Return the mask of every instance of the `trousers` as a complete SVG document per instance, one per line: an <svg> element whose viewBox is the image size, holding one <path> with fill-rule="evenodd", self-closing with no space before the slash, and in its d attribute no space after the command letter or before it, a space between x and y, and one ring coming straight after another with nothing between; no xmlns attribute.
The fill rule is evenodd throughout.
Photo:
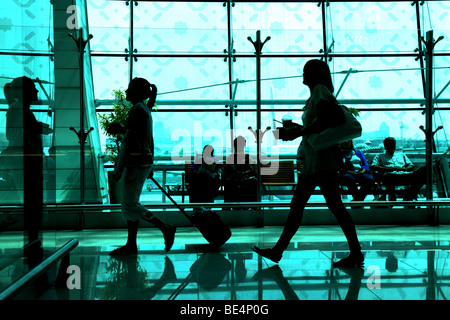
<svg viewBox="0 0 450 320"><path fill-rule="evenodd" d="M342 174L341 181L342 185L346 186L353 197L353 200L358 201L363 201L367 195L372 189L375 184L374 177L370 174L366 173L360 174L354 174L346 173ZM356 183L359 183L360 188L357 187Z"/></svg>
<svg viewBox="0 0 450 320"><path fill-rule="evenodd" d="M319 186L328 207L337 220L348 242L351 252L360 252L361 248L358 240L354 223L349 213L343 204L341 198L339 186L339 176L337 172L333 171L325 171L312 174L304 174L300 175L296 190L290 204L290 211L282 233L275 247L277 250L282 251L286 250L292 238L295 234L300 226L303 217L304 209L316 186Z"/></svg>
<svg viewBox="0 0 450 320"><path fill-rule="evenodd" d="M395 186L407 186L406 192L403 199L405 201L410 201L416 199L419 193L421 188L425 185L426 181L426 167L423 166L418 168L414 171L410 173L404 174L387 173L382 176L382 180L386 187L386 190L388 194L388 201L396 201Z"/></svg>
<svg viewBox="0 0 450 320"><path fill-rule="evenodd" d="M145 206L140 203L140 198L144 184L153 169L153 165L143 167L125 167L122 178L123 193L122 200L121 208L123 217L127 220L132 221L136 221L140 219L144 216L149 214L150 212Z"/></svg>

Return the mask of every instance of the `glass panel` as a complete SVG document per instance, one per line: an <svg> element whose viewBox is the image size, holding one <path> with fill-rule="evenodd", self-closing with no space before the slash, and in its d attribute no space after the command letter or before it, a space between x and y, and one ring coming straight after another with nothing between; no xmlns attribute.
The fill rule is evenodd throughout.
<svg viewBox="0 0 450 320"><path fill-rule="evenodd" d="M38 92L37 97L38 101L33 101L30 109L37 121L48 125L53 128L53 114L49 105L53 102L54 94L54 64L50 58L51 49L53 45L53 23L52 4L47 1L19 1L7 0L1 2L0 7L0 51L5 54L0 55L0 199L0 204L5 205L23 205L25 200L27 210L9 211L0 213L2 232L12 231L24 231L23 237L19 233L15 233L16 240L8 244L21 248L25 242L40 239L46 246L44 258L55 236L49 231L42 232L42 224L46 222L46 228L52 230L52 223L48 221L42 221L42 203L48 203L49 199L48 191L50 178L47 174L48 149L53 145L53 134L43 135L36 131L36 126L24 127L22 97L15 96L8 106L4 92L5 85L12 82L15 78L26 76L32 80ZM18 267L16 275L21 275L22 271ZM28 197L23 196L26 187ZM25 131L28 139L23 139ZM1 243L1 247L5 248L5 243ZM32 91L26 90L27 96Z"/></svg>
<svg viewBox="0 0 450 320"><path fill-rule="evenodd" d="M193 54L222 53L227 47L227 12L222 3L182 2L155 2L149 3L143 2L139 2L139 6L135 7L134 26L134 45L139 53L153 52L160 53L189 53Z"/></svg>
<svg viewBox="0 0 450 320"><path fill-rule="evenodd" d="M425 138L424 134L418 126L425 125L425 116L419 111L390 111L364 112L363 110L358 118L363 126L363 134L360 138L356 139L361 142L372 141L371 145L375 147L380 147L384 138L391 136L397 139L397 144L398 148L409 147L416 149L425 147L422 144ZM376 107L394 107L398 108L407 107L404 105L385 105ZM420 141L419 145L412 142L414 141ZM410 142L415 145L410 146ZM353 107L358 108L355 104Z"/></svg>
<svg viewBox="0 0 450 320"><path fill-rule="evenodd" d="M203 148L206 144L210 144L214 146L216 156L220 161L230 144L227 138L229 131L229 118L222 113L215 113L203 112L189 113L181 112L165 113L153 112L153 121L155 148L155 152L156 156L170 156L172 161L178 163L190 160L194 160L193 156L202 152Z"/></svg>
<svg viewBox="0 0 450 320"><path fill-rule="evenodd" d="M256 31L261 30L261 41L265 40L268 35L272 38L264 45L263 53L283 53L292 54L309 52L318 53L323 47L322 18L321 9L316 3L253 3L236 3L236 7L232 8L233 22L232 30L233 30L234 43L237 53L254 53L254 47L246 38L250 36L256 42Z"/></svg>
<svg viewBox="0 0 450 320"><path fill-rule="evenodd" d="M450 9L450 1L427 1L422 5L420 7L420 19L423 32L422 36L426 37L426 32L433 29L433 36L436 41L440 36L444 37L434 48L435 52L448 52L450 45L450 30L448 26L449 13Z"/></svg>
<svg viewBox="0 0 450 320"><path fill-rule="evenodd" d="M261 58L261 99L265 100L282 99L307 99L309 94L309 90L302 82L303 67L308 59L302 58ZM234 65L234 74L236 79L250 81L246 83L239 84L236 96L237 101L245 99L256 101L256 58L239 58Z"/></svg>
<svg viewBox="0 0 450 320"><path fill-rule="evenodd" d="M87 5L88 10L89 32L94 37L90 40L90 44L92 52L117 53L123 53L129 46L128 44L130 33L129 29L130 25L130 8L125 1L88 0Z"/></svg>
<svg viewBox="0 0 450 320"><path fill-rule="evenodd" d="M423 99L424 95L423 90L419 62L411 58L392 57L388 58L383 57L375 58L361 57L363 58L334 58L330 65L331 71L334 75L333 79L336 95L339 91L338 99ZM342 73L351 69L358 71L357 73L352 73L347 79L340 92L339 90L344 82L346 74Z"/></svg>
<svg viewBox="0 0 450 320"><path fill-rule="evenodd" d="M205 100L212 99L216 100L225 99L229 99L229 91L227 85L219 85L224 83L228 83L228 76L227 65L222 59L204 58L140 58L134 65L133 77L142 77L157 85L158 89L158 99L171 100L185 100L189 99L198 100Z"/></svg>
<svg viewBox="0 0 450 320"><path fill-rule="evenodd" d="M444 127L437 131L434 137L435 142L438 153L445 152L450 153L449 136L448 128L450 128L450 112L447 110L441 110L438 108L449 108L450 104L441 104L439 105L435 105L435 113L433 118L434 128L441 126Z"/></svg>
<svg viewBox="0 0 450 320"><path fill-rule="evenodd" d="M92 68L93 84L95 95L95 99L104 99L108 100L113 99L113 90L117 89L121 89L125 90L128 86L129 80L129 67L128 62L126 62L124 58L108 57L92 57Z"/></svg>
<svg viewBox="0 0 450 320"><path fill-rule="evenodd" d="M8 140L6 133L7 128L6 115L9 107L6 103L4 92L4 88L6 84L11 82L18 77L26 76L35 81L35 86L38 91L38 99L44 102L36 102L30 107L37 121L47 124L54 129L54 119L48 101L53 100L54 86L53 68L54 64L49 57L31 56L2 55L0 61L2 67L0 83L1 88L0 93L0 98L6 104L1 104L0 145L0 152L6 149L10 143L12 137ZM4 166L0 174L1 187L0 188L0 199L3 204L18 204L23 203L23 165L20 163L18 168L13 165L23 161L19 158L12 162L2 160ZM42 143L44 154L48 156L48 151L53 143L53 134L42 135ZM47 193L48 183L47 176L44 182L44 202L48 201ZM47 156L45 156L43 169L46 169L46 164ZM4 159L15 159L13 157L1 158ZM42 79L40 83L37 78Z"/></svg>
<svg viewBox="0 0 450 320"><path fill-rule="evenodd" d="M11 82L14 78L26 76L34 80L38 77L41 81L41 83L45 90L40 86L39 82L35 82L38 91L38 100L48 100L46 93L51 97L54 91L54 75L53 71L54 67L54 62L49 57L41 56L31 56L9 55L2 55L0 59L0 86L3 88L6 83ZM5 99L3 89L0 92L0 99Z"/></svg>
<svg viewBox="0 0 450 320"><path fill-rule="evenodd" d="M0 11L2 15L0 19L0 31L2 35L0 39L0 50L23 52L33 52L37 53L48 52L50 51L49 43L53 40L53 32L50 26L53 22L52 12L52 8L49 2L45 1L32 1L20 2L12 0L5 0L0 2Z"/></svg>
<svg viewBox="0 0 450 320"><path fill-rule="evenodd" d="M418 47L417 32L417 26L415 16L415 8L408 2L332 2L327 10L327 30L328 44L332 43L330 39L334 38L335 42L333 53L362 53L387 52L391 53L412 52Z"/></svg>
<svg viewBox="0 0 450 320"><path fill-rule="evenodd" d="M437 56L433 58L434 65L433 84L435 96L439 95L438 99L450 99L450 87L449 83L450 79L450 56Z"/></svg>

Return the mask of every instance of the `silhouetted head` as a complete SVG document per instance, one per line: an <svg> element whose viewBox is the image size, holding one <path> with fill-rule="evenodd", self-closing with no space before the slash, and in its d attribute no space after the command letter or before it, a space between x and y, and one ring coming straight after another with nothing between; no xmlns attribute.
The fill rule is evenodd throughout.
<svg viewBox="0 0 450 320"><path fill-rule="evenodd" d="M23 76L25 77L20 77L15 79L10 83L6 84L4 88L4 93L6 98L9 105L11 105L16 102L21 102L24 107L29 107L33 101L37 101L38 97L37 95L38 91L35 86L34 82L30 78Z"/></svg>
<svg viewBox="0 0 450 320"><path fill-rule="evenodd" d="M127 91L125 91L126 95L126 101L130 101L134 104L138 102L141 102L147 99L149 99L147 104L150 108L154 105L156 98L157 93L157 89L155 85L150 83L144 78L135 78L130 81Z"/></svg>
<svg viewBox="0 0 450 320"><path fill-rule="evenodd" d="M387 271L392 272L396 272L398 269L398 260L395 256L391 256L386 258L385 266Z"/></svg>
<svg viewBox="0 0 450 320"><path fill-rule="evenodd" d="M332 94L334 92L334 88L332 82L330 70L326 62L319 60L315 59L313 60L309 60L305 65L303 71L303 83L308 86L312 90L317 84L321 84L326 86Z"/></svg>
<svg viewBox="0 0 450 320"><path fill-rule="evenodd" d="M342 150L345 151L350 151L354 149L354 145L352 140L349 140L351 141L347 141L340 144L342 145L340 145Z"/></svg>
<svg viewBox="0 0 450 320"><path fill-rule="evenodd" d="M396 148L396 142L395 138L391 137L386 137L384 141L384 146L386 153L391 154L392 154L395 152Z"/></svg>
<svg viewBox="0 0 450 320"><path fill-rule="evenodd" d="M213 164L215 162L214 155L214 148L210 145L206 145L203 149L202 159L202 163L205 163L209 165Z"/></svg>
<svg viewBox="0 0 450 320"><path fill-rule="evenodd" d="M203 157L206 158L210 158L214 157L214 148L210 145L206 145L203 149Z"/></svg>
<svg viewBox="0 0 450 320"><path fill-rule="evenodd" d="M245 138L242 136L238 136L234 141L234 150L236 153L240 153L244 151L245 146L246 142Z"/></svg>

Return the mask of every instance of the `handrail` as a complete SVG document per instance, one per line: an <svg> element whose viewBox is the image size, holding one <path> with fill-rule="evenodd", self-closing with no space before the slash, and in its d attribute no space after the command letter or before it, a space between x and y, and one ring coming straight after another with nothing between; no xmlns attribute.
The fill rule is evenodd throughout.
<svg viewBox="0 0 450 320"><path fill-rule="evenodd" d="M17 295L20 291L45 272L54 264L66 256L72 250L78 245L79 241L75 238L69 241L49 257L42 262L30 271L8 287L4 291L0 293L0 300L5 300L10 299Z"/></svg>
<svg viewBox="0 0 450 320"><path fill-rule="evenodd" d="M450 200L429 200L407 201L371 201L365 200L363 201L343 201L344 205L352 207L369 206L379 207L394 206L424 206L428 207L443 206L450 206ZM226 202L204 203L178 203L183 208L198 208L202 207L215 208L229 207L236 208L244 208L248 207L259 208L288 207L290 206L290 201L284 201L280 202ZM44 206L44 210L49 211L62 211L81 210L85 211L94 210L121 210L121 204L66 204L68 205L62 204L60 205L48 205ZM166 203L144 204L145 207L151 209L166 209L177 208L172 204ZM327 205L325 201L311 201L306 204L306 207L326 207ZM2 210L15 211L19 211L23 210L23 206L0 206Z"/></svg>

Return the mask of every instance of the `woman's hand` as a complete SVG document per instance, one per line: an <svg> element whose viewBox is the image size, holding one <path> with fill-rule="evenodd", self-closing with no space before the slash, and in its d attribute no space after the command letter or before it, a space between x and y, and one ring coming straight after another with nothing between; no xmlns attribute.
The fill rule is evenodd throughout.
<svg viewBox="0 0 450 320"><path fill-rule="evenodd" d="M42 123L42 134L47 135L53 133L53 129L51 129L49 125L44 123Z"/></svg>
<svg viewBox="0 0 450 320"><path fill-rule="evenodd" d="M303 126L299 124L295 123L293 123L288 127L277 128L279 131L279 139L283 140L284 141L291 141L303 135Z"/></svg>
<svg viewBox="0 0 450 320"><path fill-rule="evenodd" d="M107 133L112 134L124 134L126 131L124 127L120 124L116 122L114 122L110 124L107 130Z"/></svg>

